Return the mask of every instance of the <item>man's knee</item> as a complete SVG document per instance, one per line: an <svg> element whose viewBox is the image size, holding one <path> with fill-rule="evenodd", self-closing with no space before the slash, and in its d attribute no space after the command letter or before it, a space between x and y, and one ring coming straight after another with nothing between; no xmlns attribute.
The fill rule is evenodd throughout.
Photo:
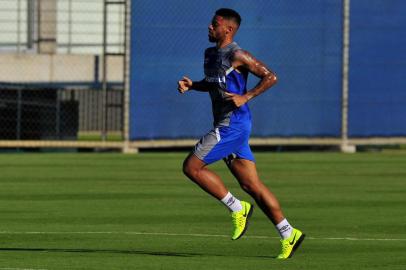
<svg viewBox="0 0 406 270"><path fill-rule="evenodd" d="M233 174L238 180L242 189L246 192L250 194L254 194L260 192L262 187L262 184L257 174L255 164L250 161L236 158L232 158L230 162L230 169Z"/></svg>
<svg viewBox="0 0 406 270"><path fill-rule="evenodd" d="M242 181L244 182L240 182L240 185L243 190L249 194L254 194L259 192L260 190L260 184L256 181Z"/></svg>
<svg viewBox="0 0 406 270"><path fill-rule="evenodd" d="M191 167L189 161L188 163L189 158L186 158L183 163L183 165L182 169L184 174L189 177L189 176L191 173L192 172Z"/></svg>
<svg viewBox="0 0 406 270"><path fill-rule="evenodd" d="M183 173L188 177L192 179L196 178L199 172L201 166L199 166L193 157L193 156L190 155L184 160L183 165Z"/></svg>

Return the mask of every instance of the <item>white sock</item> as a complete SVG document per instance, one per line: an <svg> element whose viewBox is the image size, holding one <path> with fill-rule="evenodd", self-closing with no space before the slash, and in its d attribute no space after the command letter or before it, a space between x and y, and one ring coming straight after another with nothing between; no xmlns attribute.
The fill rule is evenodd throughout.
<svg viewBox="0 0 406 270"><path fill-rule="evenodd" d="M234 212L242 210L242 206L240 200L239 200L235 197L229 192L228 192L226 196L222 199L221 198L221 202L231 211Z"/></svg>
<svg viewBox="0 0 406 270"><path fill-rule="evenodd" d="M280 222L280 223L276 225L276 227L282 239L286 239L290 237L291 233L293 232L293 228L286 219L285 219Z"/></svg>

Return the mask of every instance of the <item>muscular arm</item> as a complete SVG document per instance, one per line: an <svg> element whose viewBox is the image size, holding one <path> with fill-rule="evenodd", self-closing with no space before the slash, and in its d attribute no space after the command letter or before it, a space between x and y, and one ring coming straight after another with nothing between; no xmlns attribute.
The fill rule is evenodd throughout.
<svg viewBox="0 0 406 270"><path fill-rule="evenodd" d="M261 94L271 87L277 82L277 78L275 73L268 68L260 61L254 58L249 52L241 50L235 51L233 65L235 69L243 68L247 69L251 73L260 78L260 80L256 86L245 94L248 99L249 100Z"/></svg>
<svg viewBox="0 0 406 270"><path fill-rule="evenodd" d="M277 82L277 78L275 73L268 68L260 61L254 58L248 51L239 50L234 53L233 62L233 67L238 70L245 69L256 76L260 78L260 80L256 86L252 89L242 96L237 95L233 94L229 94L229 99L233 101L237 107L241 106L253 98L261 94L271 87Z"/></svg>

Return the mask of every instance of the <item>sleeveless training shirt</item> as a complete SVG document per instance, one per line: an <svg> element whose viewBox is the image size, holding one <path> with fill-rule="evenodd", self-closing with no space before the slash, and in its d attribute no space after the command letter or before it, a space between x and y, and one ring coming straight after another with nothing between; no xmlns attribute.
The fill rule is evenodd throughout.
<svg viewBox="0 0 406 270"><path fill-rule="evenodd" d="M246 88L248 73L247 71L239 72L232 67L232 60L234 52L241 49L235 41L223 48L218 49L215 47L209 47L205 52L204 66L205 80L209 86L209 93L211 98L214 123L214 127L227 126L239 129L251 129L251 114L247 103L238 108L231 102L226 100L227 95L224 93L227 92L242 95L248 92Z"/></svg>

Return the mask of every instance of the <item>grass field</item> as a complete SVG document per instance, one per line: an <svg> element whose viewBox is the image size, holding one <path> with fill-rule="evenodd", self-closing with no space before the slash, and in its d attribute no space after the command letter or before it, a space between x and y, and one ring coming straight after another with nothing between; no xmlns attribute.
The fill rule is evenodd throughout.
<svg viewBox="0 0 406 270"><path fill-rule="evenodd" d="M180 169L185 153L132 155L108 154L0 154L0 270L41 269L216 269L329 269L385 269L389 270L406 269L406 153L364 153L351 155L328 153L258 153L256 157L261 177L277 195L290 222L304 231L308 237L292 259L282 262L274 259L279 251L279 240L272 225L257 208L247 234L237 242L229 240L231 225L226 208L184 178ZM249 201L248 196L241 191L222 163L212 166L223 178L234 194Z"/></svg>

